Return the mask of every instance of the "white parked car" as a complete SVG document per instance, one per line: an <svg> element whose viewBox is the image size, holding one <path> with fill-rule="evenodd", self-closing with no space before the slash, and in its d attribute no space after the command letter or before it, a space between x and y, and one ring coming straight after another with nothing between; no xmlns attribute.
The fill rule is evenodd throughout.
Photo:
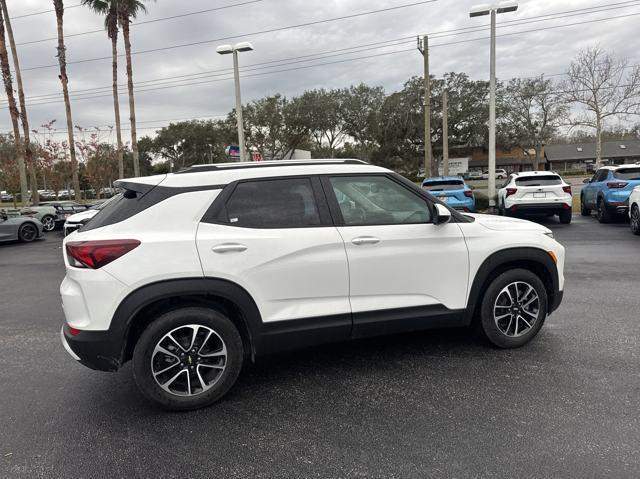
<svg viewBox="0 0 640 479"><path fill-rule="evenodd" d="M572 197L571 186L567 183L557 174L551 171L532 171L530 172L512 173L498 191L498 205L500 214L508 216L519 214L537 214L558 215L561 223L570 224L572 216Z"/></svg>
<svg viewBox="0 0 640 479"><path fill-rule="evenodd" d="M200 165L178 173L117 181L116 185L124 190L86 225L63 240L66 275L60 287L66 321L60 336L71 357L94 369L114 371L131 359L136 383L147 398L169 409L192 409L208 405L223 396L236 381L244 361L252 361L265 354L322 343L438 327L468 326L473 323L489 342L501 348L521 347L535 337L549 314L558 308L563 296L565 251L548 228L528 221L485 215L462 214L443 204L410 181L386 169L355 160L296 160Z"/></svg>
<svg viewBox="0 0 640 479"><path fill-rule="evenodd" d="M629 204L630 226L632 232L636 235L640 235L640 186L636 186L632 192L629 198Z"/></svg>
<svg viewBox="0 0 640 479"><path fill-rule="evenodd" d="M507 178L508 174L506 170L502 169L496 169L495 172L495 178L498 179L503 179ZM489 172L490 171L486 170L482 172L482 179L489 179Z"/></svg>

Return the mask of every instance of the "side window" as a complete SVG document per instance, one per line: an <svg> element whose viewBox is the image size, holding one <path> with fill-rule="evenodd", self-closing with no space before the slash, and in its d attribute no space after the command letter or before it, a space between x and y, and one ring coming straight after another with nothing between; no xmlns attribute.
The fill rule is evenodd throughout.
<svg viewBox="0 0 640 479"><path fill-rule="evenodd" d="M345 225L353 226L362 225L381 225L427 223L431 220L430 210L426 201L403 186L384 176L359 176L341 177L331 177L330 181L343 217Z"/></svg>
<svg viewBox="0 0 640 479"><path fill-rule="evenodd" d="M600 182L606 180L608 176L608 170L602 169L597 172L595 181L598 182Z"/></svg>
<svg viewBox="0 0 640 479"><path fill-rule="evenodd" d="M223 214L223 221L235 226L254 228L292 228L314 226L319 226L321 223L311 183L308 178L282 179L251 181L239 183L227 201Z"/></svg>

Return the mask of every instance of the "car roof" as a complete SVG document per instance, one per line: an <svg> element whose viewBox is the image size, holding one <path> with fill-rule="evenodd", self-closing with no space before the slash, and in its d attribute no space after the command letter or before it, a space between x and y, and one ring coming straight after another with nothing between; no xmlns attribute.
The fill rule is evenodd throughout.
<svg viewBox="0 0 640 479"><path fill-rule="evenodd" d="M432 177L426 178L422 181L424 182L429 181L462 181L464 182L463 178L462 178L458 176L440 176L436 177Z"/></svg>
<svg viewBox="0 0 640 479"><path fill-rule="evenodd" d="M619 169L624 168L640 167L640 163L631 163L631 164L611 165L601 167L600 169L610 170L615 171Z"/></svg>
<svg viewBox="0 0 640 479"><path fill-rule="evenodd" d="M518 172L513 174L517 177L534 177L540 175L555 175L560 176L559 174L554 171L528 171L524 172Z"/></svg>
<svg viewBox="0 0 640 479"><path fill-rule="evenodd" d="M194 166L180 172L136 178L129 178L113 183L117 187L130 188L134 185L143 185L150 187L162 184L163 187L190 187L224 185L242 179L277 177L303 175L357 173L390 173L388 169L372 165L360 160L350 159L341 160L331 159L313 159L311 160L288 160L238 163L224 163Z"/></svg>

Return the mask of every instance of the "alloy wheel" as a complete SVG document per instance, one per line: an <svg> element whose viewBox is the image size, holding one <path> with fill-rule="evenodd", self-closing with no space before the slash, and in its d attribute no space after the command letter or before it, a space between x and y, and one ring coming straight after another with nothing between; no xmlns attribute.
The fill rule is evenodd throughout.
<svg viewBox="0 0 640 479"><path fill-rule="evenodd" d="M23 225L20 230L20 239L21 239L26 242L30 242L34 240L37 236L37 232L36 227L29 223Z"/></svg>
<svg viewBox="0 0 640 479"><path fill-rule="evenodd" d="M162 389L171 394L179 396L196 396L212 388L222 376L227 364L227 348L220 335L210 328L205 326L194 324L180 326L164 335L157 343L151 356L151 371L156 382Z"/></svg>
<svg viewBox="0 0 640 479"><path fill-rule="evenodd" d="M631 218L630 225L631 223L631 229L634 234L640 234L640 209L636 206L632 207Z"/></svg>
<svg viewBox="0 0 640 479"><path fill-rule="evenodd" d="M505 335L511 337L521 337L533 328L540 315L540 300L537 292L534 287L525 282L519 281L511 283L503 288L497 296L494 306L494 321L498 329Z"/></svg>
<svg viewBox="0 0 640 479"><path fill-rule="evenodd" d="M49 232L54 230L55 228L55 222L54 218L50 216L47 216L42 219L42 222L44 231Z"/></svg>

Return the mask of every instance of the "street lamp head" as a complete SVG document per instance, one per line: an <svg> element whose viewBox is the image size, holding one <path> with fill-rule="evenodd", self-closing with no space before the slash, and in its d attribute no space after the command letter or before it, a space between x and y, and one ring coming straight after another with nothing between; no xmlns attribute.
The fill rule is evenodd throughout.
<svg viewBox="0 0 640 479"><path fill-rule="evenodd" d="M251 50L255 50L250 42L240 42L233 46L233 49L240 52L253 51Z"/></svg>
<svg viewBox="0 0 640 479"><path fill-rule="evenodd" d="M513 12L517 10L518 9L518 5L517 1L513 0L504 0L506 1L502 1L498 4L497 11L498 14L503 13Z"/></svg>
<svg viewBox="0 0 640 479"><path fill-rule="evenodd" d="M491 5L487 4L482 4L478 5L473 5L469 13L470 17L477 17L482 16L489 15L492 9Z"/></svg>
<svg viewBox="0 0 640 479"><path fill-rule="evenodd" d="M227 45L222 45L216 48L216 52L219 54L224 55L233 53L233 46L229 44L225 44Z"/></svg>

